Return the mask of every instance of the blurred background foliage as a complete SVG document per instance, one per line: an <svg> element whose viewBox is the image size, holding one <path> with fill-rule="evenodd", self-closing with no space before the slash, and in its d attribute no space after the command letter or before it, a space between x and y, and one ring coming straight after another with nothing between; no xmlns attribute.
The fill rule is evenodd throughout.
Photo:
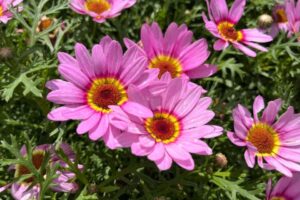
<svg viewBox="0 0 300 200"><path fill-rule="evenodd" d="M267 100L278 98L284 99L284 109L290 105L294 106L296 111L300 112L300 43L294 38L287 38L285 34L279 35L272 43L268 44L269 52L265 53L258 53L257 58L249 58L232 48L226 50L222 52L213 52L212 47L214 39L204 27L201 15L202 11L207 13L205 0L138 0L137 4L124 12L118 17L103 24L94 23L89 17L79 15L68 8L68 2L64 0L24 0L24 12L16 14L15 18L6 25L0 23L0 91L0 129L1 141L11 142L11 134L15 137L20 148L30 137L30 142L34 145L64 141L70 143L77 154L79 163L84 164L85 170L84 175L90 184L78 181L81 185L80 190L76 194L46 193L46 199L151 199L159 200L180 199L214 200L231 199L250 199L255 200L264 199L266 182L270 178L277 180L280 175L275 172L264 171L257 167L250 169L246 166L243 156L243 151L231 144L226 135L207 141L214 150L214 155L209 157L194 156L196 167L194 171L188 172L175 165L169 171L159 172L155 165L145 158L139 158L132 155L129 150L124 149L112 151L105 148L102 142L91 142L86 135L80 137L74 132L77 122L55 123L48 121L46 117L53 105L46 101L47 90L45 86L46 81L59 77L57 70L58 63L56 55L58 51L64 51L74 55L74 46L76 42L81 42L90 48L100 40L106 34L121 42L125 36L138 42L140 30L143 23L157 21L164 31L173 20L179 24L186 23L194 33L194 39L207 38L212 53L209 62L218 65L220 71L212 77L194 81L200 84L208 91L207 95L214 99L213 109L216 113L216 117L213 123L223 126L225 130L233 130L231 114L232 109L239 103L251 108L254 97L260 94ZM247 2L247 7L239 27L255 27L258 16L264 13L271 14L272 6L276 3L271 0L252 0ZM4 148L0 148L0 186L12 180L13 174L7 172L7 168L4 164L6 159L16 159ZM58 20L51 27L40 33L35 32L39 21L45 15ZM228 164L222 168L216 161L215 155L220 152L227 156ZM47 35L58 27L59 32L56 40L51 40ZM10 195L2 192L0 199L11 199ZM229 5L234 1L228 0Z"/></svg>

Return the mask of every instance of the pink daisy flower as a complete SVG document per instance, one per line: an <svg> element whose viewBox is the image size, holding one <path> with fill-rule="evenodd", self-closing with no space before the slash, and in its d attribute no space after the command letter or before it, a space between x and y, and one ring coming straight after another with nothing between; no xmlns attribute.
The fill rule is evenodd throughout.
<svg viewBox="0 0 300 200"><path fill-rule="evenodd" d="M72 193L78 191L78 185L74 182L76 175L68 170L68 164L61 160L56 154L54 145L50 144L45 144L36 147L32 153L32 161L37 171L42 165L46 152L50 153L50 159L49 164L52 166L59 164L60 168L56 173L59 176L52 181L53 186L50 187L53 191L60 192ZM31 185L35 182L35 177L33 176L18 182L14 182L0 188L0 192L2 192L9 188L11 189L11 193L14 199L18 200L22 200L39 199L40 191L40 185ZM32 172L25 166L18 164L9 167L15 171L15 177L18 178L22 176L28 175ZM71 162L75 162L75 155L71 148L68 144L62 143L60 147ZM22 146L20 153L25 157L27 153L25 146ZM78 165L79 169L82 169L82 165ZM46 177L46 171L45 174Z"/></svg>
<svg viewBox="0 0 300 200"><path fill-rule="evenodd" d="M192 41L193 33L189 31L186 25L179 26L175 23L171 23L167 29L164 36L158 24L154 22L152 25L144 24L141 30L141 44L136 44L132 41L128 39L125 39L125 43L128 48L134 45L138 45L140 47L141 53L147 60L147 68L150 69L156 68L160 70L159 77L161 77L166 72L170 73L173 78L177 77L196 78L201 78L208 77L214 74L217 70L216 66L204 63L208 58L210 54L208 50L208 45L206 39L201 39L194 42Z"/></svg>
<svg viewBox="0 0 300 200"><path fill-rule="evenodd" d="M287 0L285 1L286 7L287 16L288 20L289 36L293 35L291 34L296 34L300 32L300 0L297 1L297 3L293 0ZM300 37L299 35L299 39L300 41Z"/></svg>
<svg viewBox="0 0 300 200"><path fill-rule="evenodd" d="M59 53L58 57L60 64L58 68L59 72L66 81L60 79L49 81L46 86L53 91L48 94L47 99L53 103L65 105L51 111L48 115L48 119L55 121L82 120L77 129L77 133L81 135L88 132L90 139L95 141L102 138L109 148L115 148L118 144L117 139L121 132L115 126L117 125L110 119L113 112L108 105L114 105L118 106L122 109L135 109L136 103L132 102L128 99L128 85L133 84L142 89L148 86L152 79L156 79L157 73L153 70L145 72L146 59L138 56L138 50L135 46L127 50L124 55L120 44L107 36L101 40L99 44L94 46L92 50L92 55L90 55L86 47L81 44L76 44L75 49L76 59L65 53Z"/></svg>
<svg viewBox="0 0 300 200"><path fill-rule="evenodd" d="M129 109L124 112L116 106L110 106L115 112L114 120L124 124L124 133L121 139L126 140L132 139L131 151L134 155L141 156L146 156L149 160L154 161L160 170L168 170L172 165L173 161L183 168L189 170L194 170L194 161L190 153L201 155L211 155L213 150L201 139L208 138L212 138L221 135L223 130L220 126L208 125L206 124L213 119L215 113L208 109L212 99L208 97L201 97L202 87L188 87L187 80L179 78L175 78L170 81L163 92L156 96L144 95L136 87L131 87L131 96L132 100L140 104L140 109Z"/></svg>
<svg viewBox="0 0 300 200"><path fill-rule="evenodd" d="M290 177L293 171L300 171L300 144L299 140L300 136L300 114L294 114L294 108L290 106L287 111L275 122L276 117L281 105L281 100L279 99L269 102L260 119L257 114L264 109L264 99L259 95L255 100L253 106L253 112L254 118L252 118L250 113L246 108L239 104L233 111L234 126L235 132L228 132L227 135L231 142L238 146L245 147L247 148L244 155L248 166L252 168L255 166L256 158L260 167L265 169L272 170L274 169Z"/></svg>
<svg viewBox="0 0 300 200"><path fill-rule="evenodd" d="M280 31L287 32L288 30L288 21L286 12L285 5L281 4L276 4L273 10L273 16L274 22L271 27L270 32L270 34L273 38L277 36Z"/></svg>
<svg viewBox="0 0 300 200"><path fill-rule="evenodd" d="M256 56L256 53L245 45L261 51L267 51L267 49L256 43L263 43L272 41L272 37L261 32L257 28L251 29L247 29L237 30L235 27L242 15L244 11L246 0L235 0L230 10L229 11L225 0L206 0L210 19L209 21L207 17L203 12L203 21L204 19L206 29L213 35L219 39L214 43L214 48L217 52L226 48L227 48L230 43L237 49L249 56L254 57Z"/></svg>
<svg viewBox="0 0 300 200"><path fill-rule="evenodd" d="M9 10L10 7L16 7L24 0L0 0L0 22L1 22L5 24L11 19L12 19L13 15ZM17 7L18 11L21 11L22 9L21 7Z"/></svg>
<svg viewBox="0 0 300 200"><path fill-rule="evenodd" d="M83 15L88 15L92 17L95 22L102 23L106 21L106 19L112 18L116 17L121 14L122 10L126 9L132 6L136 3L136 0L71 0L70 7L76 12Z"/></svg>
<svg viewBox="0 0 300 200"><path fill-rule="evenodd" d="M300 192L299 188L300 182L300 173L295 173L292 178L287 177L283 177L277 182L276 186L272 189L272 181L270 180L267 187L266 198L266 200L300 200Z"/></svg>

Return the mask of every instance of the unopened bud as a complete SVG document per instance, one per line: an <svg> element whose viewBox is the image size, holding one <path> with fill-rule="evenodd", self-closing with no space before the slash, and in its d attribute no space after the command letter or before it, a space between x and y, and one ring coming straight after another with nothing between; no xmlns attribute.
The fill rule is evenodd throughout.
<svg viewBox="0 0 300 200"><path fill-rule="evenodd" d="M258 27L262 29L266 29L270 27L272 24L274 20L273 20L272 16L271 16L267 14L263 14L259 16L258 19L257 23Z"/></svg>
<svg viewBox="0 0 300 200"><path fill-rule="evenodd" d="M228 161L225 155L221 153L217 153L219 154L216 154L215 161L217 166L221 167L222 168L227 166L228 162Z"/></svg>
<svg viewBox="0 0 300 200"><path fill-rule="evenodd" d="M11 57L12 55L12 49L7 47L2 47L4 48L0 48L0 58L6 59Z"/></svg>

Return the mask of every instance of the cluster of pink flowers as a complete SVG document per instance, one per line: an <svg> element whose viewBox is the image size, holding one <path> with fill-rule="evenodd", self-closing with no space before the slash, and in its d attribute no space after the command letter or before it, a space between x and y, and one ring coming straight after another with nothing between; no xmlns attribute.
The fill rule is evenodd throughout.
<svg viewBox="0 0 300 200"><path fill-rule="evenodd" d="M94 45L90 51L81 43L75 45L75 57L61 51L58 55L59 65L58 70L63 79L57 79L47 82L46 87L51 90L47 97L48 100L61 106L54 109L48 114L48 119L54 121L80 120L76 130L79 135L87 134L92 141L102 140L109 149L130 148L132 153L137 156L146 156L161 170L169 170L174 162L185 170L194 170L195 164L191 154L204 155L212 155L212 150L203 139L213 138L222 135L223 127L208 124L214 117L214 112L209 109L213 99L205 96L206 91L199 85L192 83L190 79L210 77L217 72L217 66L206 63L210 54L207 41L203 39L193 41L193 34L186 25L170 24L164 34L157 22L142 25L139 44L127 38L123 39L127 49L124 53L121 44L107 36L102 38L99 44ZM246 148L244 156L248 166L252 168L256 162L263 169L279 171L287 177L282 178L274 189L269 188L266 199L297 199L300 194L293 186L299 179L300 165L300 115L295 113L292 106L276 121L277 115L281 106L281 99L270 101L260 117L260 112L265 108L263 97L257 96L253 105L253 118L247 108L239 104L233 111L234 132L227 132L228 139L237 146ZM264 51L268 49L258 44L272 41L272 37L255 28L237 30L235 27L242 16L247 0L235 0L230 10L225 0L206 0L209 19L203 12L203 19L207 30L218 39L213 46L216 51L223 50L230 45L251 57L255 57L257 53L250 48ZM90 15L94 21L101 23L120 14L122 10L134 6L136 0L72 0L70 6L76 13ZM277 5L274 11L275 22L272 27L273 36L281 30L289 31L290 35L300 32L300 1L286 0L285 5ZM28 188L33 179L25 179L26 184L12 183L0 189L0 191L10 187L15 198L26 197L39 197L39 185ZM52 190L71 192L76 191L77 185L68 181L74 178L74 172L58 171L59 175ZM0 20L5 24L12 14L7 10L9 5L15 6L22 1L0 0ZM51 162L60 164L63 168L67 168L66 164L59 159L52 150L53 145L43 145L36 148L33 155L41 156L45 150L52 152ZM14 166L18 176L28 174L28 169L23 166ZM61 147L67 150L70 159L74 159L73 154L66 144ZM23 148L22 155L26 154Z"/></svg>
<svg viewBox="0 0 300 200"><path fill-rule="evenodd" d="M23 0L0 0L0 22L4 23L5 25L13 16L13 15L9 10L10 8L17 9L17 11L21 11L22 9L22 7L18 6Z"/></svg>

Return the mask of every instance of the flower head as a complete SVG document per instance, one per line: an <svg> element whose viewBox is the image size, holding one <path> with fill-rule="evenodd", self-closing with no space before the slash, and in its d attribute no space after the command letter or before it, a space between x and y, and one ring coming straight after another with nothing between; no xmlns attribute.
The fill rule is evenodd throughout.
<svg viewBox="0 0 300 200"><path fill-rule="evenodd" d="M285 1L286 11L288 22L289 36L293 35L291 34L296 34L300 32L300 0L296 1L298 2L296 4L295 0L287 0Z"/></svg>
<svg viewBox="0 0 300 200"><path fill-rule="evenodd" d="M256 56L256 53L244 45L263 51L267 51L267 49L256 43L261 43L268 42L272 41L272 37L261 32L257 29L244 29L240 30L236 29L236 25L240 19L244 11L246 0L235 0L230 10L229 11L225 0L206 0L208 7L210 21L207 17L203 12L203 21L204 19L206 29L211 32L211 34L218 38L219 38L214 44L214 49L218 51L227 48L230 43L237 49L249 56L254 57Z"/></svg>
<svg viewBox="0 0 300 200"><path fill-rule="evenodd" d="M117 139L121 132L116 127L117 125L110 119L113 112L108 106L114 105L123 109L132 106L128 94L128 85L133 84L141 88L146 87L157 75L154 70L145 71L146 60L138 56L136 46L127 50L124 55L120 44L107 36L102 39L99 44L94 46L92 50L92 55L90 55L87 49L81 44L76 44L75 49L76 59L65 53L59 53L58 58L60 62L59 68L59 72L66 81L60 79L49 81L46 86L53 91L48 94L47 99L55 103L65 105L51 111L48 115L49 119L55 121L82 120L77 129L77 134L89 133L89 138L95 141L101 138L105 141L106 145L110 148L114 148L117 143Z"/></svg>
<svg viewBox="0 0 300 200"><path fill-rule="evenodd" d="M20 3L24 0L1 0L0 3L0 22L4 23L5 25L11 18L12 20L13 15L9 10L10 7L16 7L18 11L21 11L22 9L21 7L17 7Z"/></svg>
<svg viewBox="0 0 300 200"><path fill-rule="evenodd" d="M278 35L279 31L287 32L288 30L288 20L286 12L285 5L281 4L276 4L273 10L273 16L274 22L272 26L271 27L270 34L273 38Z"/></svg>
<svg viewBox="0 0 300 200"><path fill-rule="evenodd" d="M270 170L276 170L288 176L292 176L292 171L300 171L300 151L299 144L300 131L299 133L300 125L300 118L299 114L294 114L294 110L293 107L289 107L287 111L276 121L275 120L278 112L281 106L281 100L279 99L269 102L260 119L258 115L264 108L264 102L262 96L257 96L253 105L253 112L254 118L252 118L250 113L246 108L239 104L233 111L234 127L235 132L228 132L227 135L231 141L235 145L247 148L244 155L248 166L252 168L255 164L256 156L259 166L262 168Z"/></svg>
<svg viewBox="0 0 300 200"><path fill-rule="evenodd" d="M147 59L147 68L151 69L155 68L159 69L159 78L166 73L170 73L173 78L179 77L192 78L200 78L209 77L217 71L217 67L216 66L204 63L208 58L210 54L206 39L201 39L194 42L192 41L193 33L189 31L186 25L179 26L175 23L171 23L167 29L164 36L158 24L155 22L150 25L144 24L141 30L141 40L142 46L139 46L141 51L141 55ZM127 47L136 46L134 42L128 39L125 39L125 43Z"/></svg>
<svg viewBox="0 0 300 200"><path fill-rule="evenodd" d="M56 18L50 18L46 16L44 16L39 20L38 25L36 29L36 32L42 32L48 29L52 26L53 26L54 23L58 21L57 20ZM49 34L49 38L53 39L56 38L57 35L59 31L59 28L56 28L56 29L50 32Z"/></svg>
<svg viewBox="0 0 300 200"><path fill-rule="evenodd" d="M74 182L76 175L68 169L68 164L61 160L56 154L54 145L50 144L46 144L35 147L32 153L32 163L37 170L40 170L47 152L50 158L49 162L50 168L51 166L60 165L56 173L58 177L53 180L52 183L53 185L49 188L54 191L61 192L65 192L69 193L76 192L79 186ZM8 184L0 188L0 193L7 189L11 187L11 193L15 200L22 200L39 199L40 193L40 186L37 184L35 184L35 178L37 178L33 175L25 179L22 179L22 182L16 182ZM9 168L16 170L15 171L15 178L19 178L26 175L27 176L31 174L31 172L26 166L19 164L14 165ZM75 162L75 155L71 148L68 144L62 143L60 147L64 153L68 158L71 162ZM27 156L27 151L24 145L20 152L23 156ZM45 170L42 175L46 176L47 172ZM79 168L82 169L82 165L78 165Z"/></svg>
<svg viewBox="0 0 300 200"><path fill-rule="evenodd" d="M71 0L70 7L76 12L83 15L88 15L92 17L95 22L102 23L106 21L106 19L113 18L119 15L122 11L123 10L128 8L132 6L136 3L136 0Z"/></svg>
<svg viewBox="0 0 300 200"><path fill-rule="evenodd" d="M282 177L277 183L273 189L272 188L272 182L270 178L270 180L267 187L266 198L266 200L299 200L300 198L300 193L299 189L300 181L300 173L294 173L292 178L288 177Z"/></svg>
<svg viewBox="0 0 300 200"><path fill-rule="evenodd" d="M132 140L131 150L134 155L141 156L147 156L149 160L154 161L160 170L168 170L172 165L173 161L183 168L189 170L194 169L194 161L191 155L193 153L200 155L211 155L213 150L201 139L208 138L212 138L222 134L222 128L217 126L206 124L214 118L214 113L207 108L211 103L211 99L207 97L201 97L202 91L202 87L189 87L185 79L175 78L167 84L164 91L158 95L154 96L148 95L144 95L137 88L131 87L131 98L139 104L138 109L127 109L123 111L117 107L112 106L115 112L114 120L119 122L125 124L124 129L123 140Z"/></svg>

